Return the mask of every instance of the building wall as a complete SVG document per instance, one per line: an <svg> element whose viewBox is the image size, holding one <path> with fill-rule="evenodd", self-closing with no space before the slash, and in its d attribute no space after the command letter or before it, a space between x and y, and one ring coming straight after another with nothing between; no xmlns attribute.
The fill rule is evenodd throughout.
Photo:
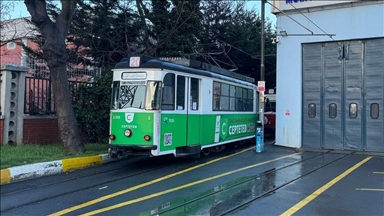
<svg viewBox="0 0 384 216"><path fill-rule="evenodd" d="M307 30L286 16L277 16L277 33L284 30L288 33L287 37L278 36L279 42L277 45L277 84L276 131L276 145L292 147L301 147L302 115L302 55L301 44L314 42L339 41L355 39L382 37L384 36L384 0L381 4L377 4L354 7L339 8L331 10L327 10L305 13L305 17L301 14L293 14L289 16L310 30L315 34L322 34L325 32L329 34L336 34L332 39L326 36L289 36L289 34L311 34ZM311 21L320 27L323 31L317 28Z"/></svg>
<svg viewBox="0 0 384 216"><path fill-rule="evenodd" d="M4 120L1 116L0 119L0 145L3 144L3 139L4 125Z"/></svg>
<svg viewBox="0 0 384 216"><path fill-rule="evenodd" d="M0 47L1 53L0 65L9 64L21 65L26 66L24 62L23 63L23 58L22 58L24 54L23 53L22 46L16 44L17 43L23 42L27 44L26 45L32 49L38 49L38 48L37 44L28 39L25 39L21 40L17 40L13 43L15 43L15 45L14 49L8 49L10 48L6 45Z"/></svg>
<svg viewBox="0 0 384 216"><path fill-rule="evenodd" d="M23 137L23 143L26 144L31 144L29 143L38 144L48 144L57 143L61 142L60 139L57 119L53 117L27 117L29 118L24 118L24 123L23 128L24 132Z"/></svg>

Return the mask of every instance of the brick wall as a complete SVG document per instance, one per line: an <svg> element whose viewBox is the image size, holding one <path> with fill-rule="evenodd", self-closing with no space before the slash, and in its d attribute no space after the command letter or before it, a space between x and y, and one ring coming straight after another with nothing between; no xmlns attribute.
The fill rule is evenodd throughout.
<svg viewBox="0 0 384 216"><path fill-rule="evenodd" d="M43 118L35 117L37 118L27 117L29 118L24 118L24 123L23 128L24 132L23 137L23 143L26 144L32 143L35 144L44 144L59 143L60 139L57 120L56 118Z"/></svg>
<svg viewBox="0 0 384 216"><path fill-rule="evenodd" d="M4 123L4 119L0 119L0 145L3 144L3 137L4 125L3 127Z"/></svg>

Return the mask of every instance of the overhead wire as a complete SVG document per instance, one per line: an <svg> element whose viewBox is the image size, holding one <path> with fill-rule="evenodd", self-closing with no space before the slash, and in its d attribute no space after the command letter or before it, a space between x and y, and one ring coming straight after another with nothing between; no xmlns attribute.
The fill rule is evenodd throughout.
<svg viewBox="0 0 384 216"><path fill-rule="evenodd" d="M290 16L284 12L282 11L278 8L272 4L267 0L264 1L269 4L271 6L276 9L283 14L289 18L302 27L308 31L312 34L313 34L313 31L312 31L303 25L299 22L294 19Z"/></svg>
<svg viewBox="0 0 384 216"><path fill-rule="evenodd" d="M299 10L291 3L289 3L292 7L307 19L314 25L319 29L326 35L330 37L333 41L335 41L332 36L332 35L327 33L315 23L309 18Z"/></svg>

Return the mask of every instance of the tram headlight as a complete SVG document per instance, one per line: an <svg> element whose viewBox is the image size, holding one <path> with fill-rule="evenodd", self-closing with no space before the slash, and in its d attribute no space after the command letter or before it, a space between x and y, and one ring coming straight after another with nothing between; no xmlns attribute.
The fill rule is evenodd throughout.
<svg viewBox="0 0 384 216"><path fill-rule="evenodd" d="M132 130L131 129L127 129L124 131L124 135L127 137L133 136L132 135Z"/></svg>
<svg viewBox="0 0 384 216"><path fill-rule="evenodd" d="M116 135L110 134L109 137L110 140L115 140L116 137L114 136Z"/></svg>
<svg viewBox="0 0 384 216"><path fill-rule="evenodd" d="M144 138L145 141L150 141L150 139L151 139L149 135L145 135Z"/></svg>

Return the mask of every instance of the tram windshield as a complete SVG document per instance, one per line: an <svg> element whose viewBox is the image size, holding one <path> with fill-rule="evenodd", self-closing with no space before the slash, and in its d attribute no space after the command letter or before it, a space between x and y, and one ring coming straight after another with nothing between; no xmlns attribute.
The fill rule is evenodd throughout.
<svg viewBox="0 0 384 216"><path fill-rule="evenodd" d="M161 85L162 82L158 81L148 81L147 84L140 82L141 83L126 82L114 81L113 84L112 96L112 100L111 109L119 109L132 108L152 110L158 110L160 107Z"/></svg>

